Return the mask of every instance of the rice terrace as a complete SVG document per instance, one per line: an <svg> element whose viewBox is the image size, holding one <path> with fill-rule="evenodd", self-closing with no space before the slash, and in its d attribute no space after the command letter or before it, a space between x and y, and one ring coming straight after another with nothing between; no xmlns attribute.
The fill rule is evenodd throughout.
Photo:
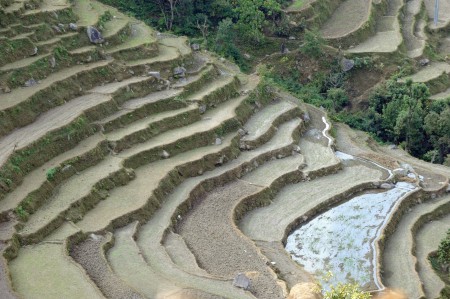
<svg viewBox="0 0 450 299"><path fill-rule="evenodd" d="M157 299L276 298L304 299L319 298L450 298L450 2L446 0L277 0L208 1L170 0L0 0L0 267L0 298L153 298Z"/></svg>

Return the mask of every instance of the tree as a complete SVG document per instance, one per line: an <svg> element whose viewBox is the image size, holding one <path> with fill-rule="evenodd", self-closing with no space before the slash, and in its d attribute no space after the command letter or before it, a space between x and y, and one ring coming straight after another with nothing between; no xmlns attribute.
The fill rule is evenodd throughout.
<svg viewBox="0 0 450 299"><path fill-rule="evenodd" d="M171 32L173 25L175 17L175 13L177 5L178 5L181 0L158 0L158 2L161 12L163 16L165 25L167 30Z"/></svg>
<svg viewBox="0 0 450 299"><path fill-rule="evenodd" d="M320 57L323 53L323 47L325 44L325 40L321 37L319 33L315 31L306 30L304 36L303 44L300 47L300 51L304 54L310 57L316 58Z"/></svg>
<svg viewBox="0 0 450 299"><path fill-rule="evenodd" d="M443 240L442 239L438 248L438 261L443 264L445 264L450 263L450 229L447 233L446 237Z"/></svg>
<svg viewBox="0 0 450 299"><path fill-rule="evenodd" d="M279 3L274 0L239 0L241 1L236 1L236 5L234 9L238 19L236 24L237 28L244 38L257 44L259 44L264 40L264 36L262 32L262 28L265 21L266 17L271 16L276 12L281 10Z"/></svg>

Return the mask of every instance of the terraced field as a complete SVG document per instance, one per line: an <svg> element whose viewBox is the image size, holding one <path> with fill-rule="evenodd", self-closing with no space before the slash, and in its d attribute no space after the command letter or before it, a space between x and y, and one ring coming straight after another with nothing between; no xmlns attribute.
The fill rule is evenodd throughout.
<svg viewBox="0 0 450 299"><path fill-rule="evenodd" d="M145 24L95 0L4 1L0 1L0 45L12 49L0 58L0 251L0 298L286 298L294 287L322 280L319 273L293 260L287 242L295 231L315 222L362 195L396 193L393 182L406 181L412 187L390 202L385 214L365 213L365 219L383 218L359 242L368 249L364 254L372 281L366 285L366 290L384 290L384 285L404 289L413 298L424 295L433 299L443 286L427 264L426 258L439 238L432 233L448 224L447 209L448 196L440 197L448 188L449 169L414 160L406 154L366 144L367 135L337 126L336 139L330 136L331 125L326 113L270 86L256 74L245 75L233 64L205 51L193 52L186 38L157 33ZM373 4L347 0L339 10L356 4L361 17L340 28L325 24L323 28L354 30L369 17ZM395 2L383 13L395 18L401 5ZM394 168L409 169L408 177L394 176ZM85 33L99 28L103 38ZM343 213L337 221L349 221L350 215ZM355 209L353 217L364 215L364 209ZM297 248L310 246L294 240L293 246ZM113 17L105 22L102 17L108 10ZM314 7L316 1L304 1L305 7ZM339 265L347 262L336 257L333 263ZM330 22L339 21L337 9ZM400 278L406 271L409 279Z"/></svg>

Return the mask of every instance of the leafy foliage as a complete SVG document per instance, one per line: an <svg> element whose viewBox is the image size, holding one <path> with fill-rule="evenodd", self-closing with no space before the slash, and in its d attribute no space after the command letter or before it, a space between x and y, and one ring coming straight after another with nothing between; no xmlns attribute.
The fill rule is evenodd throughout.
<svg viewBox="0 0 450 299"><path fill-rule="evenodd" d="M441 241L439 246L438 249L438 261L443 264L445 264L450 263L450 229L447 233L446 237Z"/></svg>
<svg viewBox="0 0 450 299"><path fill-rule="evenodd" d="M326 292L324 296L324 299L369 299L372 297L369 293L361 291L358 285L356 284L343 284L339 283L338 285L334 286L331 287L331 290Z"/></svg>
<svg viewBox="0 0 450 299"><path fill-rule="evenodd" d="M323 53L323 46L325 45L325 41L317 31L314 31L306 30L304 36L304 43L301 45L300 50L301 52L310 57L318 58L319 57L324 54Z"/></svg>

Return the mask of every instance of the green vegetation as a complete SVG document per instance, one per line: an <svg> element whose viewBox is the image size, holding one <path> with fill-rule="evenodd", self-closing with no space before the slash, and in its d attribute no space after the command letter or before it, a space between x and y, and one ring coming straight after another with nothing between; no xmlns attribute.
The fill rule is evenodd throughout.
<svg viewBox="0 0 450 299"><path fill-rule="evenodd" d="M325 40L321 37L319 33L315 31L306 30L304 35L304 39L303 43L300 48L300 51L304 54L310 57L314 58L318 58L323 55L323 48L325 44Z"/></svg>
<svg viewBox="0 0 450 299"><path fill-rule="evenodd" d="M107 10L99 17L98 24L97 24L99 28L103 29L105 28L105 24L113 19L113 16L109 10Z"/></svg>
<svg viewBox="0 0 450 299"><path fill-rule="evenodd" d="M414 83L410 81L403 83L398 82L392 78L374 91L370 98L369 109L355 113L343 112L336 116L337 120L343 121L355 128L367 131L380 140L398 144L413 155L434 163L449 163L450 145L450 99L433 101L428 100L430 93L428 87L422 83Z"/></svg>
<svg viewBox="0 0 450 299"><path fill-rule="evenodd" d="M442 264L446 264L450 263L450 230L448 230L446 237L441 241L439 246L438 249L438 261Z"/></svg>
<svg viewBox="0 0 450 299"><path fill-rule="evenodd" d="M57 172L57 169L55 168L51 168L47 170L46 174L47 180L52 181L53 181Z"/></svg>
<svg viewBox="0 0 450 299"><path fill-rule="evenodd" d="M372 297L369 293L361 291L359 286L356 284L343 284L339 283L338 285L334 286L332 286L330 291L325 292L324 299L369 299Z"/></svg>

